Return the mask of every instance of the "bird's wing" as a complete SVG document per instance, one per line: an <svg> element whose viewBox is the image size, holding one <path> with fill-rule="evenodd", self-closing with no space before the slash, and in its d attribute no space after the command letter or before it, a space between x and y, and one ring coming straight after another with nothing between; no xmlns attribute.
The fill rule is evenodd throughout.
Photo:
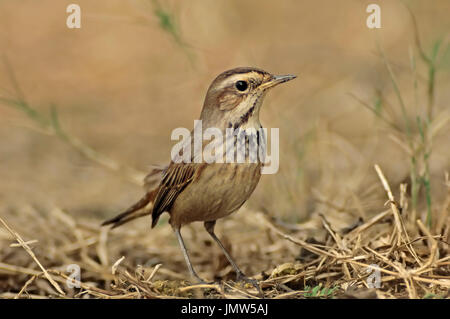
<svg viewBox="0 0 450 319"><path fill-rule="evenodd" d="M155 198L152 214L152 227L155 226L161 214L170 210L176 198L192 181L199 173L205 164L191 163L173 163L173 161L165 171Z"/></svg>

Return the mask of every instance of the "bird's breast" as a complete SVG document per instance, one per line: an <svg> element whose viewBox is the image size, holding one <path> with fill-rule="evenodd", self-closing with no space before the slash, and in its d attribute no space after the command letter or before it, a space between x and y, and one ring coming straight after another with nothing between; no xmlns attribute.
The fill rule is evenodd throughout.
<svg viewBox="0 0 450 319"><path fill-rule="evenodd" d="M177 198L171 211L171 223L181 225L196 221L212 221L227 216L240 208L253 192L259 182L261 175L261 163L213 163L206 166L198 177L190 183L182 193Z"/></svg>
<svg viewBox="0 0 450 319"><path fill-rule="evenodd" d="M170 212L172 225L181 225L196 221L212 221L226 216L239 209L250 196L256 187L261 177L261 170L264 159L266 141L264 131L261 127L246 127L248 128L232 129L224 133L223 139L215 142L212 147L205 148L203 154L204 160L208 159L209 152L209 162L198 164L203 166L201 171L189 185L178 195ZM217 157L215 152L219 149L223 149Z"/></svg>

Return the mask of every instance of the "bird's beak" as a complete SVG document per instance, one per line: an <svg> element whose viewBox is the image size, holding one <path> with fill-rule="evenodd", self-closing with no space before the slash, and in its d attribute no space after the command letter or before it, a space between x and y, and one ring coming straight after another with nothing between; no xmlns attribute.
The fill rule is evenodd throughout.
<svg viewBox="0 0 450 319"><path fill-rule="evenodd" d="M260 86L260 88L265 89L273 87L277 85L291 80L296 78L298 76L292 75L278 75L274 76L268 81Z"/></svg>

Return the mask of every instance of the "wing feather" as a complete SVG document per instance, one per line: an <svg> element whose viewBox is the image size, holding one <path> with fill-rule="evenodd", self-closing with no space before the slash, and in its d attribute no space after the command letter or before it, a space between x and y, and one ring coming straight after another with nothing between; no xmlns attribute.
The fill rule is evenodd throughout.
<svg viewBox="0 0 450 319"><path fill-rule="evenodd" d="M162 180L155 198L152 214L152 227L155 226L161 214L170 210L177 197L192 181L195 177L200 165L196 163L171 163L171 164L164 173Z"/></svg>

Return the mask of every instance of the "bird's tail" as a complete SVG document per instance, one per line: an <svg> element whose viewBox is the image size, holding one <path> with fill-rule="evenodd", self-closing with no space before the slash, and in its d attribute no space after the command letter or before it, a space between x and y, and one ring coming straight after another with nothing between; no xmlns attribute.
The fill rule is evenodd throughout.
<svg viewBox="0 0 450 319"><path fill-rule="evenodd" d="M145 196L132 206L125 211L110 219L102 223L102 226L111 225L111 228L115 228L132 220L151 214L151 208L147 207L150 203L152 203L156 194L156 190L145 194Z"/></svg>
<svg viewBox="0 0 450 319"><path fill-rule="evenodd" d="M160 168L154 168L146 177L144 181L144 186L146 190L146 194L136 203L125 211L114 217L102 223L102 226L111 225L111 228L115 228L121 225L138 218L151 214L152 210L152 206L149 204L152 204L156 195L158 188L157 187L161 179L165 169L165 167Z"/></svg>

